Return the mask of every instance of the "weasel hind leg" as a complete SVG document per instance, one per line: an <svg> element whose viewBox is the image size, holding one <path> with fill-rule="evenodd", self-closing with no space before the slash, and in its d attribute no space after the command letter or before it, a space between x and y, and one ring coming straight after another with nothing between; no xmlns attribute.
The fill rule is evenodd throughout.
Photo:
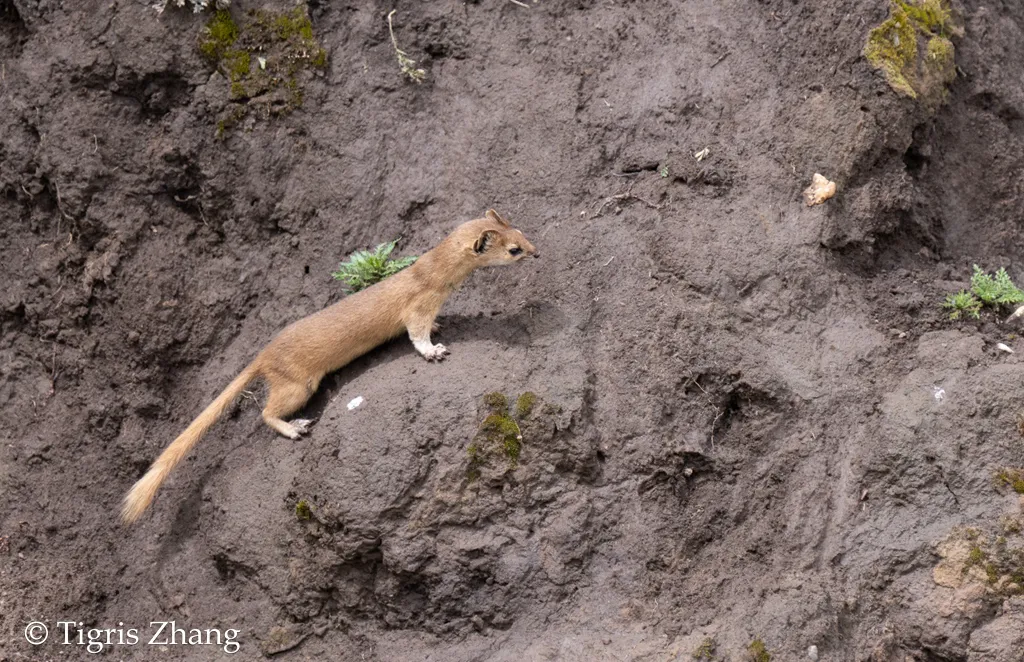
<svg viewBox="0 0 1024 662"><path fill-rule="evenodd" d="M289 423L282 419L302 408L316 389L311 390L307 384L296 382L280 376L276 375L268 377L269 389L268 402L262 412L265 423L280 434L291 439L298 439L301 435L309 432L309 426L313 421L306 419L295 419Z"/></svg>

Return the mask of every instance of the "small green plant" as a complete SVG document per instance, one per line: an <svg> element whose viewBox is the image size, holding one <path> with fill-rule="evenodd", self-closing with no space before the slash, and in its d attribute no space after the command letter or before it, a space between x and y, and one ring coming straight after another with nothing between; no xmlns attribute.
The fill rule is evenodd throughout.
<svg viewBox="0 0 1024 662"><path fill-rule="evenodd" d="M349 260L340 264L338 270L331 274L334 278L343 282L351 292L357 292L390 276L413 264L418 256L411 256L398 259L389 258L391 254L397 245L398 239L391 242L379 244L373 251L357 251L350 256Z"/></svg>
<svg viewBox="0 0 1024 662"><path fill-rule="evenodd" d="M765 644L760 638L756 638L749 644L748 649L749 657L752 662L770 662L772 657Z"/></svg>
<svg viewBox="0 0 1024 662"><path fill-rule="evenodd" d="M424 69L416 67L416 61L412 59L403 51L398 46L393 30L392 17L397 11L393 9L387 16L388 27L391 40L400 68L400 72L411 81L417 84L422 83L425 78L427 73Z"/></svg>
<svg viewBox="0 0 1024 662"><path fill-rule="evenodd" d="M303 499L296 502L295 511L296 517L300 520L310 520L312 516L312 510L308 502Z"/></svg>
<svg viewBox="0 0 1024 662"><path fill-rule="evenodd" d="M973 264L973 273L971 281L971 292L984 303L995 307L1017 303L1024 302L1024 293L1012 281L1004 268L1000 268L992 277L977 266Z"/></svg>
<svg viewBox="0 0 1024 662"><path fill-rule="evenodd" d="M993 276L987 273L974 264L970 291L963 290L955 294L947 295L943 307L950 310L950 319L955 320L965 316L979 320L982 307L986 305L997 309L1003 306L1024 302L1024 292L1015 285L1004 268L1000 268Z"/></svg>
<svg viewBox="0 0 1024 662"><path fill-rule="evenodd" d="M663 178L667 178L669 175L669 166L666 164L662 164L658 169L658 174Z"/></svg>
<svg viewBox="0 0 1024 662"><path fill-rule="evenodd" d="M949 314L951 320L955 320L959 319L963 316L968 316L975 319L979 319L982 304L972 293L965 291L958 292L960 293L948 295L942 306L951 311Z"/></svg>

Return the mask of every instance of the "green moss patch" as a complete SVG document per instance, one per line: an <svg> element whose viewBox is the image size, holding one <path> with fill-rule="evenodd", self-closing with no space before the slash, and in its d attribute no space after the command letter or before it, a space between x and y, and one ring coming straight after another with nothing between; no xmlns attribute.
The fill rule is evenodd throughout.
<svg viewBox="0 0 1024 662"><path fill-rule="evenodd" d="M772 656L764 642L759 638L755 639L749 644L748 649L749 659L753 662L771 662Z"/></svg>
<svg viewBox="0 0 1024 662"><path fill-rule="evenodd" d="M709 637L704 639L697 649L696 648L691 657L695 660L706 662L715 662L716 660L715 654L716 644L715 640Z"/></svg>
<svg viewBox="0 0 1024 662"><path fill-rule="evenodd" d="M995 479L998 485L1007 485L1017 493L1024 495L1024 469L1005 468L996 473Z"/></svg>
<svg viewBox="0 0 1024 662"><path fill-rule="evenodd" d="M200 39L199 50L204 56L212 60L219 60L231 49L238 37L239 33L238 27L230 13L226 10L218 10L209 20Z"/></svg>
<svg viewBox="0 0 1024 662"><path fill-rule="evenodd" d="M898 92L916 99L917 94L907 76L917 56L917 42L914 27L909 17L899 4L893 2L890 18L871 31L863 53L873 67L882 71L890 85Z"/></svg>
<svg viewBox="0 0 1024 662"><path fill-rule="evenodd" d="M531 392L523 392L516 401L515 414L517 418L522 419L529 417L537 401L537 397L535 393Z"/></svg>
<svg viewBox="0 0 1024 662"><path fill-rule="evenodd" d="M499 391L484 395L483 403L487 412L473 440L467 448L468 463L467 477L471 482L477 480L485 467L502 467L506 470L513 470L518 467L523 447L523 434L521 424L528 417L538 400L537 396L530 391L520 395L512 406L508 397Z"/></svg>
<svg viewBox="0 0 1024 662"><path fill-rule="evenodd" d="M484 405L493 411L503 412L507 410L508 406L508 398L503 393L497 392L494 392L484 395Z"/></svg>
<svg viewBox="0 0 1024 662"><path fill-rule="evenodd" d="M300 500L296 503L295 512L297 519L302 520L310 520L312 516L312 509L307 500Z"/></svg>
<svg viewBox="0 0 1024 662"><path fill-rule="evenodd" d="M986 596L994 600L1001 600L1010 596L1024 594L1024 541L1021 537L1020 519L1016 517L1004 517L1000 522L999 530L994 533L971 535L962 530L956 530L938 546L938 550L942 560L933 573L937 584L953 588L972 583L984 587Z"/></svg>
<svg viewBox="0 0 1024 662"><path fill-rule="evenodd" d="M506 413L492 413L485 420L481 429L489 434L492 439L500 443L500 448L513 466L518 462L522 445L522 435L518 423Z"/></svg>
<svg viewBox="0 0 1024 662"><path fill-rule="evenodd" d="M955 66L954 61L955 48L950 40L944 37L934 36L928 40L927 47L926 56L928 60L943 69L953 68Z"/></svg>
<svg viewBox="0 0 1024 662"><path fill-rule="evenodd" d="M911 19L928 31L935 33L945 33L952 20L952 13L947 3L943 0L898 0L899 4Z"/></svg>
<svg viewBox="0 0 1024 662"><path fill-rule="evenodd" d="M955 51L951 38L962 34L962 29L955 19L948 0L890 0L890 18L870 31L863 53L871 66L882 72L890 86L900 94L920 100L930 106L936 106L945 99L947 86L956 78L956 68L954 59Z"/></svg>
<svg viewBox="0 0 1024 662"><path fill-rule="evenodd" d="M323 69L327 64L327 53L316 40L306 7L301 5L287 12L274 12L263 10L249 11L239 20L226 9L215 12L201 33L198 43L199 52L229 80L228 102L217 121L217 137L223 137L227 131L251 114L261 119L286 115L303 105L304 88L312 70Z"/></svg>

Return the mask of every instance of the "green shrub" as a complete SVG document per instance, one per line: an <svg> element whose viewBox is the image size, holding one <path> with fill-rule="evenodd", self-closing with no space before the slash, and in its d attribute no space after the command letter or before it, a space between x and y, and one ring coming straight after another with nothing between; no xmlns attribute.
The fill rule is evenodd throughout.
<svg viewBox="0 0 1024 662"><path fill-rule="evenodd" d="M948 295L943 305L943 307L951 310L950 315L950 319L954 320L958 319L963 315L971 317L979 320L982 304L972 293L965 291L958 292L960 293Z"/></svg>
<svg viewBox="0 0 1024 662"><path fill-rule="evenodd" d="M1004 268L1000 268L993 277L989 275L974 264L971 282L971 290L983 303L995 306L1014 304L1024 301L1024 293L1012 281Z"/></svg>
<svg viewBox="0 0 1024 662"><path fill-rule="evenodd" d="M398 239L391 242L381 244L371 251L357 251L350 256L349 260L340 264L338 270L331 274L334 278L343 282L353 293L366 288L392 275L413 264L418 256L413 256L396 259L391 259L390 255L397 245Z"/></svg>
<svg viewBox="0 0 1024 662"><path fill-rule="evenodd" d="M963 290L955 294L948 295L942 306L950 311L950 319L956 320L964 316L979 319L982 307L987 306L998 309L1003 306L1024 302L1024 292L1015 285L1004 268L1000 268L994 275L987 274L977 265L973 265L970 291Z"/></svg>

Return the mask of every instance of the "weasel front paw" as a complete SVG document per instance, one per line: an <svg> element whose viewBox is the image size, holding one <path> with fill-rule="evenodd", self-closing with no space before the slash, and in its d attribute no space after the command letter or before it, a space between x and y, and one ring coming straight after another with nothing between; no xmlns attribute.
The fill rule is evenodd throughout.
<svg viewBox="0 0 1024 662"><path fill-rule="evenodd" d="M429 361L441 361L449 354L449 350L442 344L435 344L423 352L423 357Z"/></svg>
<svg viewBox="0 0 1024 662"><path fill-rule="evenodd" d="M303 435L310 433L310 427L313 422L311 419L294 419L289 422L298 434Z"/></svg>

